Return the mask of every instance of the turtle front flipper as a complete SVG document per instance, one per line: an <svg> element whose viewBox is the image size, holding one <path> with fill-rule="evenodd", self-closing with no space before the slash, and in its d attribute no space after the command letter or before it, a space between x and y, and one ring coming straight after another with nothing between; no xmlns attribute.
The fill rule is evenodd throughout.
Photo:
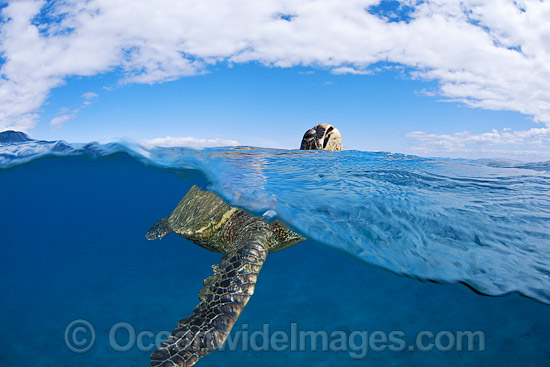
<svg viewBox="0 0 550 367"><path fill-rule="evenodd" d="M171 334L151 356L151 367L165 367L172 366L188 367L193 365L201 358L222 346L230 331L253 293L258 274L265 260L268 253L266 237L262 229L256 231L248 231L245 239L236 242L234 250L224 255L221 264L213 266L214 275L204 280L205 287L199 293L200 302L193 311L192 315L180 321Z"/></svg>

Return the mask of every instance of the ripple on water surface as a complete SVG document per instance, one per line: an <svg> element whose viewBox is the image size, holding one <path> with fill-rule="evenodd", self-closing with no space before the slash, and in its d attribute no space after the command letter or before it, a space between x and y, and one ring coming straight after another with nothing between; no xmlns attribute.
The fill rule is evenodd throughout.
<svg viewBox="0 0 550 367"><path fill-rule="evenodd" d="M210 186L232 204L245 208L259 216L267 212L266 220L278 219L313 240L338 249L377 266L402 274L423 279L465 283L483 293L497 295L515 291L543 302L550 303L550 162L523 163L491 160L475 161L430 159L391 153L350 151L336 152L312 151L289 151L254 148L221 148L196 151L180 148L147 148L121 143L104 145L38 141L15 135L0 140L0 167L8 168L45 156L84 155L94 157L123 152L145 163L176 170L200 170L210 180Z"/></svg>

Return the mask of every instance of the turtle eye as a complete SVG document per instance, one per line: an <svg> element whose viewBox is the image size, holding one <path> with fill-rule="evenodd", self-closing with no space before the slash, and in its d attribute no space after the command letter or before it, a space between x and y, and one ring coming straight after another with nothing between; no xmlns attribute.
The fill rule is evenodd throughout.
<svg viewBox="0 0 550 367"><path fill-rule="evenodd" d="M315 130L313 129L311 129L307 131L304 135L303 139L310 139L315 136Z"/></svg>

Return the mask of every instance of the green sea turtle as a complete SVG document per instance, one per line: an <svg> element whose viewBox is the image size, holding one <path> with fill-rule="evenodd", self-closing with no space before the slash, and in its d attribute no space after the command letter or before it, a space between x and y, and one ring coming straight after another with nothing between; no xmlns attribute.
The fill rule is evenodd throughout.
<svg viewBox="0 0 550 367"><path fill-rule="evenodd" d="M213 265L214 274L204 280L204 287L199 293L200 302L195 308L192 315L180 321L171 334L151 356L151 366L156 367L178 366L185 367L191 366L203 357L222 345L239 316L253 293L258 274L268 254L291 246L305 240L302 236L285 227L277 222L267 223L260 218L252 216L243 210L228 205L215 193L201 190L197 186L193 186L179 203L171 215L158 221L146 234L147 239L152 240L161 238L169 233L174 232L206 249L224 254L220 265ZM340 132L329 124L321 124L305 133L300 149L342 150Z"/></svg>

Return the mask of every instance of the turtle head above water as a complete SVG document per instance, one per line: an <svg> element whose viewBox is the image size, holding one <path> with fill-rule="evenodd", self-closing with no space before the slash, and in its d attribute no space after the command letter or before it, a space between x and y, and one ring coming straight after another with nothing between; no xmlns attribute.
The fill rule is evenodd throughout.
<svg viewBox="0 0 550 367"><path fill-rule="evenodd" d="M343 149L340 131L330 124L320 124L305 132L300 149L303 150L321 150L340 151Z"/></svg>

